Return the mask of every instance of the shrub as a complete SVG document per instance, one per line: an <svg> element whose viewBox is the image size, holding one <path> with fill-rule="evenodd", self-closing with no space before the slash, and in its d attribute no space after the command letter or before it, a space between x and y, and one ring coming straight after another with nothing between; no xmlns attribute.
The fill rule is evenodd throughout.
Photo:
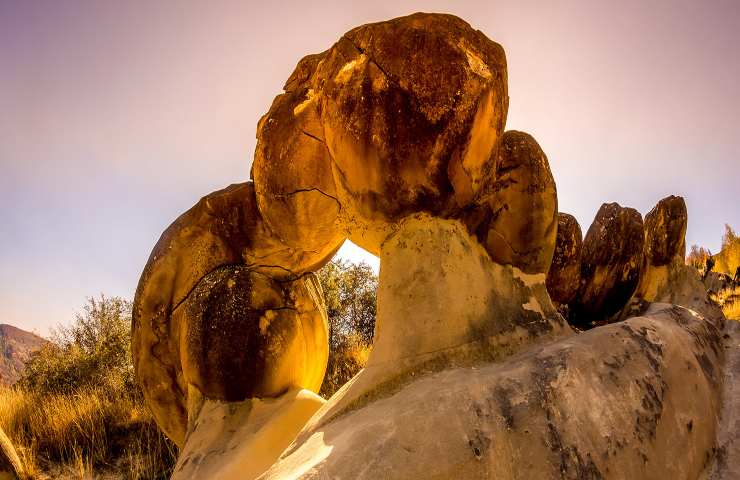
<svg viewBox="0 0 740 480"><path fill-rule="evenodd" d="M54 331L49 343L31 358L18 384L12 388L0 390L0 424L11 439L30 473L39 475L43 472L55 478L88 478L95 472L112 471L132 479L149 479L168 478L177 456L176 448L159 430L134 379L130 348L131 303L116 297L109 298L102 295L98 299L90 298L70 326L60 326Z"/></svg>
<svg viewBox="0 0 740 480"><path fill-rule="evenodd" d="M83 312L77 314L73 323L69 326L58 326L53 332L50 341L26 363L25 371L20 381L20 385L32 391L46 393L72 393L83 388L102 388L106 390L124 390L129 393L136 393L130 345L131 305L129 301L116 297L108 298L101 294L99 299L89 298Z"/></svg>

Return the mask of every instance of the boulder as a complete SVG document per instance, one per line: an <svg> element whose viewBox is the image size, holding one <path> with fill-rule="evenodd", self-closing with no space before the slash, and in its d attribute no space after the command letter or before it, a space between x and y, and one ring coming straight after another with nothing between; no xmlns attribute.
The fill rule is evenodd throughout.
<svg viewBox="0 0 740 480"><path fill-rule="evenodd" d="M159 425L182 447L173 479L385 478L705 478L708 471L732 477L720 464L737 456L735 428L718 428L720 416L734 423L737 406L722 391L736 367L737 332L723 333L724 317L704 308L689 268L674 268L684 246L685 207L679 198L665 199L647 218L647 236L639 212L613 204L603 204L578 253L579 225L563 217L562 240L558 240L557 194L546 156L531 135L503 131L508 101L504 50L465 22L450 15L418 14L352 29L326 52L303 58L259 126L252 183L235 185L204 198L163 233L143 272L134 301L132 347L137 377ZM381 257L375 337L366 367L327 401L316 396L326 362L328 343L322 292L311 273L326 262L346 236ZM600 326L576 335L551 302L548 285L569 300L578 326ZM619 315L635 291L641 314L615 324L605 324ZM554 249L561 247L548 283Z"/></svg>
<svg viewBox="0 0 740 480"><path fill-rule="evenodd" d="M688 218L686 206L683 197L670 196L661 200L645 217L645 240L643 262L639 284L631 301L620 316L624 319L639 313L646 303L656 302L669 303L693 309L712 319L722 319L722 312L709 298L696 269L685 264L685 235Z"/></svg>
<svg viewBox="0 0 740 480"><path fill-rule="evenodd" d="M218 298L234 307L247 307L246 295L285 295L295 287L284 291L273 282L302 281L308 285L302 275L323 265L333 252L310 252L290 247L274 236L262 219L258 209L253 183L236 184L208 195L176 220L163 234L154 248L140 279L134 301L132 316L132 351L136 375L156 420L165 433L179 445L183 444L187 429L189 380L200 378L196 383L209 392L220 392L216 398L231 398L230 388L246 388L239 382L247 382L244 377L202 380L203 368L218 366L220 361L240 363L231 373L248 374L247 358L214 358L220 355L228 356L241 345L235 339L245 340L251 331L245 327L246 318L236 318L237 312L222 310L216 315L198 313L197 308L228 308L201 302ZM250 280L266 278L259 286L268 285L266 292L246 290L231 297L218 280L221 274L237 276L226 278L226 286L238 281L241 288L248 286ZM196 351L199 344L220 347L213 351ZM184 364L194 365L191 376L184 374ZM318 366L325 355L325 347L316 358ZM247 268L238 270L222 270L228 266L241 266ZM208 286L213 281L218 292L209 293ZM312 323L321 330L327 328L315 319ZM189 344L184 343L186 330L192 336ZM320 294L314 293L315 301L320 301ZM259 298L251 304L262 305ZM250 311L250 319L256 315L255 311ZM220 375L216 370L209 375ZM227 313L233 316L220 318ZM227 326L236 330L224 330Z"/></svg>
<svg viewBox="0 0 740 480"><path fill-rule="evenodd" d="M196 387L205 398L234 402L256 397L276 397L297 386L318 392L322 382L328 357L328 326L320 284L312 273L291 282L279 282L246 266L224 266L206 275L173 313L173 320L180 325L180 358L184 380L189 386Z"/></svg>
<svg viewBox="0 0 740 480"><path fill-rule="evenodd" d="M474 229L479 232L480 240L494 261L500 264L514 266L527 273L545 273L551 264L557 233L557 196L555 184L547 158L534 138L524 132L508 131L504 133L501 147L495 152L496 176L483 205L486 215L483 225Z"/></svg>
<svg viewBox="0 0 740 480"><path fill-rule="evenodd" d="M683 262L685 255L685 235L688 219L688 215L684 199L679 196L670 196L661 200L645 217L644 227L645 231L645 262L657 267L666 265L678 258Z"/></svg>
<svg viewBox="0 0 740 480"><path fill-rule="evenodd" d="M638 284L643 260L644 232L642 217L635 209L622 207L615 202L602 205L587 233L583 243L581 269L581 282L577 297L572 306L573 315L571 319L579 326L588 326L605 321L620 311L631 298Z"/></svg>
<svg viewBox="0 0 740 480"><path fill-rule="evenodd" d="M582 245L583 241L581 229L575 217L566 213L558 213L557 222L557 233L553 258L547 276L546 286L553 302L562 305L567 305L574 300L578 292L580 285Z"/></svg>
<svg viewBox="0 0 740 480"><path fill-rule="evenodd" d="M366 479L533 478L599 479L604 478L652 478L699 479L717 455L715 447L722 389L722 344L719 330L711 323L683 308L657 303L644 316L547 343L541 343L503 361L460 367L401 379L354 407L321 423L316 420L334 401L333 397L261 480L339 478Z"/></svg>
<svg viewBox="0 0 740 480"><path fill-rule="evenodd" d="M260 206L269 224L283 221L285 211L315 210L300 203L311 194L318 209L325 208L325 212L297 215L301 218L317 218L318 230L332 231L332 217L337 210L330 197L338 198L341 226L354 242L375 254L394 223L409 214L420 211L436 213L453 211L469 204L492 179L495 169L493 153L500 143L508 106L505 56L502 48L459 18L449 15L421 13L355 28L342 36L327 52L303 58L285 86L286 92L277 98L259 126L259 142L253 173L260 198L271 199ZM290 225L276 225L277 234L300 244ZM271 202L287 194L293 195L285 201ZM296 197L292 192L306 192Z"/></svg>

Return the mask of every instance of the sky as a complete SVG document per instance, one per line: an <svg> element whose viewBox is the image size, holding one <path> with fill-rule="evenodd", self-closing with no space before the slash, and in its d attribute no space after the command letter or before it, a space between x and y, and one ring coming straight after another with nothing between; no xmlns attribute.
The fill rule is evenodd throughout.
<svg viewBox="0 0 740 480"><path fill-rule="evenodd" d="M532 133L547 154L557 183L560 210L575 214L585 233L601 203L615 201L647 213L659 199L674 193L685 197L689 211L687 242L718 250L725 223L740 227L740 1L679 1L405 1L397 0L288 2L284 1L0 0L0 321L45 334L51 326L71 321L89 296L102 293L132 298L141 271L162 230L202 196L229 184L247 180L254 151L256 124L302 56L327 49L346 31L358 25L420 11L455 13L504 47L507 53L510 103L507 127ZM343 248L342 255L353 260L378 260L356 248Z"/></svg>

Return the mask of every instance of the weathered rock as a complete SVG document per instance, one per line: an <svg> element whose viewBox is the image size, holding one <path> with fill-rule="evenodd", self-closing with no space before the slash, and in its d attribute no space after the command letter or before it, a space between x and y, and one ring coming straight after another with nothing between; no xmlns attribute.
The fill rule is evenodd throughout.
<svg viewBox="0 0 740 480"><path fill-rule="evenodd" d="M284 87L285 93L276 97L269 111L259 122L257 132L258 141L251 173L255 183L257 202L262 216L273 234L285 244L296 250L319 252L319 256L331 254L344 239L338 221L340 206L335 189L332 168L332 160L326 145L318 110L318 97L309 83L321 56L309 56L302 60L291 78Z"/></svg>
<svg viewBox="0 0 740 480"><path fill-rule="evenodd" d="M684 198L676 196L670 196L661 200L645 217L644 227L645 231L645 262L653 266L662 266L668 264L678 257L682 262L685 257L685 235L688 219L688 215Z"/></svg>
<svg viewBox="0 0 740 480"><path fill-rule="evenodd" d="M416 376L376 394L372 399L316 427L314 417L297 441L261 479L265 480L289 478L304 479L333 478L371 479L528 478L632 478L636 479L665 478L689 480L699 478L714 453L722 386L721 339L717 327L679 307L656 304L646 315L531 348L504 361Z"/></svg>
<svg viewBox="0 0 740 480"><path fill-rule="evenodd" d="M538 273L547 272L552 260L557 230L557 196L555 184L546 156L536 141L528 134L516 131L506 131L501 146L496 152L496 180L492 185L483 208L486 213L483 224L475 228L481 241L495 262L516 267L527 273Z"/></svg>
<svg viewBox="0 0 740 480"><path fill-rule="evenodd" d="M0 480L24 480L26 478L25 470L10 440L0 427Z"/></svg>
<svg viewBox="0 0 740 480"><path fill-rule="evenodd" d="M639 212L631 208L623 208L616 203L602 204L583 242L581 269L581 283L577 297L573 305L573 315L570 319L579 325L588 326L595 322L604 321L621 310L632 296L638 285L643 258L644 234L642 218Z"/></svg>
<svg viewBox="0 0 740 480"><path fill-rule="evenodd" d="M277 398L253 398L239 402L222 402L206 399L197 412L185 446L181 451L171 480L230 479L254 479L267 470L293 441L298 433L308 420L326 401L311 391L303 389L291 389Z"/></svg>
<svg viewBox="0 0 740 480"><path fill-rule="evenodd" d="M266 147L264 156L258 152L254 174L259 184L259 172L267 170L273 158L282 166L292 161L305 165L317 165L317 170L297 183L290 173L280 194L292 188L319 188L326 162L320 147L306 142L325 142L329 152L342 223L354 242L375 253L388 233L389 225L416 211L443 212L467 205L492 178L494 171L492 153L497 147L502 134L508 105L505 56L502 48L458 18L448 15L418 13L385 22L361 26L347 33L326 52L303 59L286 85L287 92L277 100L260 125L260 132L296 130L273 137L288 140L287 147L280 144ZM291 149L297 151L300 159L291 160ZM293 126L286 126L293 108ZM271 191L277 187L264 185L260 190ZM269 148L282 153L267 155ZM268 141L266 132L259 136Z"/></svg>
<svg viewBox="0 0 740 480"><path fill-rule="evenodd" d="M573 332L554 308L545 289L545 273L527 274L512 266L494 263L485 250L459 221L442 219L418 213L403 220L398 231L382 244L377 313L373 346L365 368L329 400L311 420L296 442L305 440L305 432L318 430L326 423L375 399L384 397L420 375L457 366L471 366L504 358L536 342L568 335Z"/></svg>
<svg viewBox="0 0 740 480"><path fill-rule="evenodd" d="M323 380L328 354L328 328L320 284L311 273L293 282L278 282L267 276L244 266L225 266L206 275L173 314L173 320L180 325L180 358L185 382L198 388L206 398L234 402L256 397L277 397L291 388L299 387L318 391Z"/></svg>
<svg viewBox="0 0 740 480"><path fill-rule="evenodd" d="M646 303L657 302L679 305L696 310L706 317L715 320L723 318L721 311L708 297L697 271L692 267L685 265L685 235L688 217L685 203L682 197L671 196L661 200L645 217L645 241L643 263L639 284L630 303L620 315L624 319L639 313Z"/></svg>
<svg viewBox="0 0 740 480"><path fill-rule="evenodd" d="M252 272L282 281L298 278L305 272L316 268L328 260L323 252L316 253L293 249L274 237L262 220L258 209L252 182L232 186L208 195L176 220L163 234L153 251L141 277L134 301L132 320L132 350L137 377L156 420L167 435L180 445L184 442L188 415L188 380L183 374L183 362L198 362L186 355L181 343L182 333L192 319L185 314L184 304L194 291L206 297L209 293L196 288L206 276L226 266L245 266ZM210 329L219 325L205 322L196 337L198 341L211 345L223 343L224 348L218 351L224 354L238 347L230 337L235 335L244 340L244 333ZM222 378L224 385L210 384L208 391L221 391L219 395L229 397L227 389L247 381L243 378ZM237 318L212 319L230 326L242 326ZM240 296L225 296L222 300L236 302ZM214 365L213 357L203 357L207 365ZM327 361L320 354L315 359L319 363Z"/></svg>
<svg viewBox="0 0 740 480"><path fill-rule="evenodd" d="M716 452L708 469L709 473L708 478L712 480L731 480L740 478L740 347L740 322L734 321L727 321L725 327L723 337L723 348L726 358L724 369L722 404L722 408L717 437Z"/></svg>
<svg viewBox="0 0 740 480"><path fill-rule="evenodd" d="M580 286L582 243L582 234L580 226L574 216L564 213L558 213L557 224L557 233L554 253L551 265L547 275L546 286L552 301L562 305L567 305L575 299Z"/></svg>
<svg viewBox="0 0 740 480"><path fill-rule="evenodd" d="M303 59L258 127L258 145L252 174L256 184L236 185L206 197L164 232L141 277L133 312L133 354L138 377L159 424L183 449L173 478L267 479L298 478L702 478L720 459L736 457L733 435L717 429L718 417L735 420L734 404L722 397L723 353L720 335L725 320L696 299L698 278L674 266L683 246L682 201L666 199L649 215L647 247L640 213L612 203L602 206L583 243L580 263L573 247L563 248L553 275L582 277L572 306L581 326L614 318L637 289L644 315L575 335L550 300L545 282L557 237L557 194L546 156L530 135L503 131L507 105L504 50L461 20L448 15L418 14L351 30L326 52ZM368 366L326 402L309 391L319 386L328 348L321 293L310 272L321 266L346 236L381 257L377 321ZM651 279L637 288L644 257ZM664 297L690 307L653 303ZM560 282L566 296L573 296L574 286ZM728 454L716 451L718 439Z"/></svg>

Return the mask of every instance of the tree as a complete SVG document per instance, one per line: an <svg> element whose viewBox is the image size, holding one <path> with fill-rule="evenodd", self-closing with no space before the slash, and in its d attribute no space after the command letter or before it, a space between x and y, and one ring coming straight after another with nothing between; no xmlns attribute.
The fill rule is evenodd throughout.
<svg viewBox="0 0 740 480"><path fill-rule="evenodd" d="M117 392L122 388L130 392L137 392L134 383L130 341L131 303L118 297L106 297L102 294L98 299L89 297L86 304L70 326L59 326L53 331L49 342L27 362L25 371L20 381L21 385L36 391L48 393L71 393L80 389L90 387L105 387Z"/></svg>
<svg viewBox="0 0 740 480"><path fill-rule="evenodd" d="M740 239L730 225L725 224L725 232L722 239L722 250L716 257L716 267L717 271L733 276L740 265Z"/></svg>
<svg viewBox="0 0 740 480"><path fill-rule="evenodd" d="M711 252L704 248L697 245L692 245L690 252L687 257L686 262L689 265L694 267L701 272L705 272L704 271L706 267L707 261L711 256Z"/></svg>
<svg viewBox="0 0 740 480"><path fill-rule="evenodd" d="M326 376L320 393L327 398L356 374L365 364L371 347L374 332L377 302L376 296L378 279L370 266L363 262L359 264L338 260L329 263L317 272L324 294L329 322L330 350Z"/></svg>

